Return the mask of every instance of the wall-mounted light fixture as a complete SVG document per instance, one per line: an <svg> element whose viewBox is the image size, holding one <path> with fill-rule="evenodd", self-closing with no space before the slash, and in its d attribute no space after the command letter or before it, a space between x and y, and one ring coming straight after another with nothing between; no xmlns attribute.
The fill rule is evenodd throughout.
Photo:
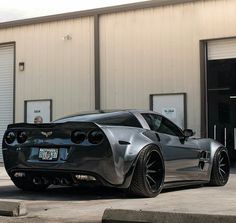
<svg viewBox="0 0 236 223"><path fill-rule="evenodd" d="M72 40L72 35L70 34L68 34L62 37L64 38L61 38L65 41Z"/></svg>
<svg viewBox="0 0 236 223"><path fill-rule="evenodd" d="M25 63L23 62L19 62L19 71L24 71L25 69Z"/></svg>

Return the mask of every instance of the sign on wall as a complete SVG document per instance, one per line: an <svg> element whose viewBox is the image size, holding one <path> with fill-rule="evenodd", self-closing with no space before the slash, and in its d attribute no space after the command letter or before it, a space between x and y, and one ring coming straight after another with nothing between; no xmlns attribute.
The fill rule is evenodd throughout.
<svg viewBox="0 0 236 223"><path fill-rule="evenodd" d="M186 128L186 93L177 93L179 94L173 93L175 94L161 94L151 95L150 98L151 96L150 106L152 110L162 114L163 115L172 121L176 124L182 129Z"/></svg>
<svg viewBox="0 0 236 223"><path fill-rule="evenodd" d="M32 100L30 101L25 101L25 122L29 123L33 123L37 124L42 123L47 123L51 122L52 118L52 100Z"/></svg>

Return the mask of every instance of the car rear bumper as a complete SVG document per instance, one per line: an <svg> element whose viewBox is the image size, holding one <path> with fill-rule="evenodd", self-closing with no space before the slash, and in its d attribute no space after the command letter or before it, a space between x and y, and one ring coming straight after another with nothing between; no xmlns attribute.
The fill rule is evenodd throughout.
<svg viewBox="0 0 236 223"><path fill-rule="evenodd" d="M76 148L74 147L66 150L68 151L65 154L65 149L59 149L59 158L55 161L43 161L38 158L37 148L22 148L18 149L12 148L8 148L3 150L3 155L4 159L5 167L10 177L15 178L14 174L17 172L23 172L28 175L32 176L36 175L45 176L52 178L58 175L64 175L72 177L76 175L87 175L95 177L102 185L109 186L118 186L124 184L125 177L123 171L116 168L116 166L114 162L113 155L109 147L107 148Z"/></svg>

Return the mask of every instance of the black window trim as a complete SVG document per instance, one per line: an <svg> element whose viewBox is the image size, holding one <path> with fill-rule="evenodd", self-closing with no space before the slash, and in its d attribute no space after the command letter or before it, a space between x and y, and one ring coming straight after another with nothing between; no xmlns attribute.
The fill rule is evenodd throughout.
<svg viewBox="0 0 236 223"><path fill-rule="evenodd" d="M184 131L172 121L164 116L160 114L155 113L151 113L145 112L140 114L142 115L142 116L144 120L147 124L149 126L150 130L155 131L153 130L152 130L146 120L143 115L156 115L160 116L168 121L173 125L180 131L181 135L182 136L174 135L177 137L181 139L182 137L186 137L184 135Z"/></svg>

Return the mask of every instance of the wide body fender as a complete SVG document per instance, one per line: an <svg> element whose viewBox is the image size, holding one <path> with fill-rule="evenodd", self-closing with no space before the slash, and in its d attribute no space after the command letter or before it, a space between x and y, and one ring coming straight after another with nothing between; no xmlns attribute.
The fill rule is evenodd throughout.
<svg viewBox="0 0 236 223"><path fill-rule="evenodd" d="M211 178L211 173L213 165L213 160L216 152L219 148L224 147L225 149L225 146L220 143L219 142L209 138L204 138L202 139L198 139L199 146L204 150L209 151L207 152L211 155L209 155L209 166L207 174L207 178L209 182Z"/></svg>
<svg viewBox="0 0 236 223"><path fill-rule="evenodd" d="M100 127L106 135L109 141L111 146L116 174L119 178L124 180L121 187L128 187L132 178L133 172L134 171L136 162L138 159L139 154L142 149L151 144L160 148L160 144L158 142L158 136L153 133L149 130L144 129L140 128L127 127L109 126L100 126Z"/></svg>

